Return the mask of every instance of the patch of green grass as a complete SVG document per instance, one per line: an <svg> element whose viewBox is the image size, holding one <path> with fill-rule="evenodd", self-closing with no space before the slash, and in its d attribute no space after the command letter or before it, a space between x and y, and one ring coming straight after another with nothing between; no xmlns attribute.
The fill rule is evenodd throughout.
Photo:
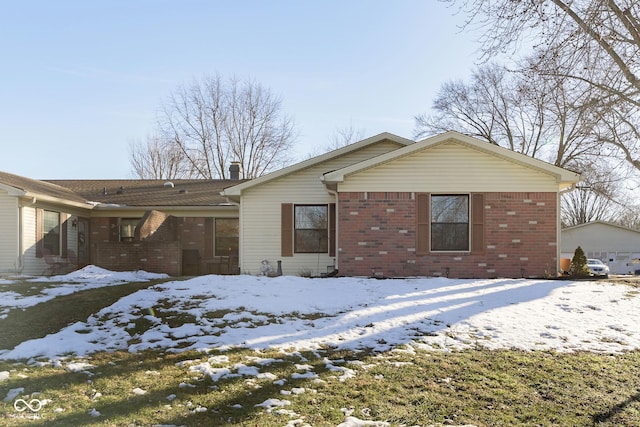
<svg viewBox="0 0 640 427"><path fill-rule="evenodd" d="M114 303L123 297L140 290L168 280L163 280L125 283L121 285L104 287L77 292L69 295L59 296L51 300L23 309L17 309L9 311L6 317L0 320L0 349L11 349L22 342L32 339L44 337L48 334L56 332L69 325L78 321L85 321L89 316ZM20 284L12 284L12 289L25 289L30 287L30 282L24 282ZM48 282L46 287L54 286ZM38 287L40 293L44 288Z"/></svg>
<svg viewBox="0 0 640 427"><path fill-rule="evenodd" d="M379 354L359 352L322 350L314 353L255 352L242 349L207 354L196 352L172 353L150 351L134 354L121 352L97 354L85 361L94 366L83 373L71 372L60 366L1 362L0 371L10 371L9 379L0 384L0 399L11 389L23 387L25 400L35 398L48 400L36 420L16 411L11 402L0 402L0 417L7 426L36 425L83 425L102 426L171 424L175 425L284 426L292 419L300 419L312 426L335 426L344 421L346 411L363 420L388 421L392 426L444 424L490 426L538 425L547 426L640 426L640 352L611 355L587 353L566 354L541 352L471 350L459 352L391 352ZM231 374L217 379L197 368L203 366L213 369L228 369ZM289 400L290 405L268 409L260 405L269 399ZM257 369L253 374L242 375L242 366ZM94 409L102 415L93 418L89 413ZM345 370L351 370L353 377L344 378ZM273 359L269 364L261 363L267 358ZM271 374L256 377L255 372ZM145 394L136 394L135 389L143 390Z"/></svg>

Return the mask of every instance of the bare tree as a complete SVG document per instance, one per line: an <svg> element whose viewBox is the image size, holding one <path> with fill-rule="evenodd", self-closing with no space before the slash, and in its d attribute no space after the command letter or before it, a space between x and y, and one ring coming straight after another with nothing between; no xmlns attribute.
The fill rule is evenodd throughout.
<svg viewBox="0 0 640 427"><path fill-rule="evenodd" d="M635 0L531 0L446 0L468 13L467 27L477 26L484 31L480 41L485 59L501 53L512 52L524 45L532 47L536 60L528 66L540 75L546 75L587 84L590 88L592 103L601 109L602 127L598 132L602 142L611 145L613 151L640 171L640 155L638 141L640 130L640 4Z"/></svg>
<svg viewBox="0 0 640 427"><path fill-rule="evenodd" d="M236 78L224 79L217 75L212 77L206 77L187 86L181 86L173 92L162 106L158 119L160 134L178 148L197 177L211 179L215 178L228 179L228 165L234 161L240 162L243 178L252 179L292 162L291 150L295 137L293 120L282 112L282 101L254 80L241 81Z"/></svg>
<svg viewBox="0 0 640 427"><path fill-rule="evenodd" d="M348 126L340 127L336 128L331 136L330 143L327 147L328 150L335 150L363 139L365 134L365 128L360 128L358 129L354 128L353 123L350 122Z"/></svg>
<svg viewBox="0 0 640 427"><path fill-rule="evenodd" d="M144 179L173 179L194 178L194 172L185 161L185 156L181 150L169 141L156 135L149 135L143 143L143 141L131 142L129 146L130 162L133 173L137 178Z"/></svg>
<svg viewBox="0 0 640 427"><path fill-rule="evenodd" d="M307 158L311 158L327 152L335 150L364 139L365 133L365 129L363 128L356 129L351 122L347 126L335 128L331 136L327 145L323 146L317 146L307 153Z"/></svg>
<svg viewBox="0 0 640 427"><path fill-rule="evenodd" d="M593 221L617 222L626 212L628 201L628 195L621 190L620 183L622 179L620 174L616 172L616 168L606 162L599 162L598 164L582 165L583 175L583 182L579 184L575 190L562 195L561 221L563 226L572 226Z"/></svg>
<svg viewBox="0 0 640 427"><path fill-rule="evenodd" d="M478 67L468 84L461 81L444 83L433 103L433 113L416 116L416 136L420 137L454 129L523 154L550 162L561 167L568 167L581 160L601 153L601 142L593 130L599 123L599 111L591 102L589 86L584 83L580 84L563 79L539 75L530 71L514 72L494 64Z"/></svg>
<svg viewBox="0 0 640 427"><path fill-rule="evenodd" d="M470 82L450 82L443 85L433 105L434 112L416 117L416 135L420 136L455 129L511 150L567 168L581 172L586 182L582 184L583 191L563 195L562 216L565 223L573 225L582 221L597 220L611 220L621 213L626 200L618 185L627 178L625 165L615 161L620 157L610 145L603 144L605 138L610 138L609 117L615 110L612 106L593 101L593 95L599 92L587 83L555 75L538 74L530 67L524 67L518 72L494 65L484 65L474 72ZM588 185L589 191L583 190Z"/></svg>

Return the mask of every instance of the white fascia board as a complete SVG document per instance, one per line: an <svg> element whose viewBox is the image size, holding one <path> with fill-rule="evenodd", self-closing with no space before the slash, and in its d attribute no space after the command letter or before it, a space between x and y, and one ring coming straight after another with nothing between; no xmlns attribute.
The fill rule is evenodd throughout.
<svg viewBox="0 0 640 427"><path fill-rule="evenodd" d="M570 187L581 180L580 174L558 167L548 163L468 136L455 131L450 131L417 142L413 144L341 169L325 174L322 182L329 183L336 183L343 182L345 176L354 173L385 163L440 144L448 141L452 141L468 145L474 148L539 171L555 176L561 189Z"/></svg>
<svg viewBox="0 0 640 427"><path fill-rule="evenodd" d="M582 228L587 228L590 226L598 224L619 229L624 231L631 232L638 234L640 234L640 230L638 230L631 228L612 223L600 220L595 220L597 221L592 221L585 223L572 226L563 228L562 231L567 231L574 230Z"/></svg>
<svg viewBox="0 0 640 427"><path fill-rule="evenodd" d="M50 196L45 194L26 192L21 196L39 201L64 205L90 210L94 207L90 202L84 202L70 201L68 200Z"/></svg>
<svg viewBox="0 0 640 427"><path fill-rule="evenodd" d="M21 197L26 195L26 191L23 190L19 188L0 183L0 189L5 191L11 196L16 196Z"/></svg>
<svg viewBox="0 0 640 427"><path fill-rule="evenodd" d="M320 163L343 155L384 140L389 140L405 146L413 145L416 142L387 132L385 132L369 138L359 141L329 152L292 165L260 177L225 189L220 194L227 197L240 196L243 190L253 187L315 165Z"/></svg>

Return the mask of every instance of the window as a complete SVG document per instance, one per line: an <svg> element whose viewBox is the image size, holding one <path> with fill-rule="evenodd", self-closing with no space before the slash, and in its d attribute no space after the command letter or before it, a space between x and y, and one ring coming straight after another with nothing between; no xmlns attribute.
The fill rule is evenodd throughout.
<svg viewBox="0 0 640 427"><path fill-rule="evenodd" d="M238 256L239 252L239 220L236 218L217 218L215 221L215 256Z"/></svg>
<svg viewBox="0 0 640 427"><path fill-rule="evenodd" d="M136 218L122 218L120 222L120 241L125 242L130 242L134 240L135 235L135 231L140 219Z"/></svg>
<svg viewBox="0 0 640 427"><path fill-rule="evenodd" d="M431 251L469 251L469 195L431 195Z"/></svg>
<svg viewBox="0 0 640 427"><path fill-rule="evenodd" d="M60 255L60 213L51 211L43 210L42 235L43 247L53 255Z"/></svg>
<svg viewBox="0 0 640 427"><path fill-rule="evenodd" d="M296 253L324 253L328 252L328 209L327 205L296 205L294 212L294 245Z"/></svg>

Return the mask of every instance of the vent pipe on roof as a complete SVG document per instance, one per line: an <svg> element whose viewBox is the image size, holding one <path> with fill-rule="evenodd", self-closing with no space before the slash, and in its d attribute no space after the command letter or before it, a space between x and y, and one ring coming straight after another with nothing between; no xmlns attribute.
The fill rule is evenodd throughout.
<svg viewBox="0 0 640 427"><path fill-rule="evenodd" d="M238 162L232 162L229 168L230 175L230 179L233 180L239 180L240 174L240 163Z"/></svg>

